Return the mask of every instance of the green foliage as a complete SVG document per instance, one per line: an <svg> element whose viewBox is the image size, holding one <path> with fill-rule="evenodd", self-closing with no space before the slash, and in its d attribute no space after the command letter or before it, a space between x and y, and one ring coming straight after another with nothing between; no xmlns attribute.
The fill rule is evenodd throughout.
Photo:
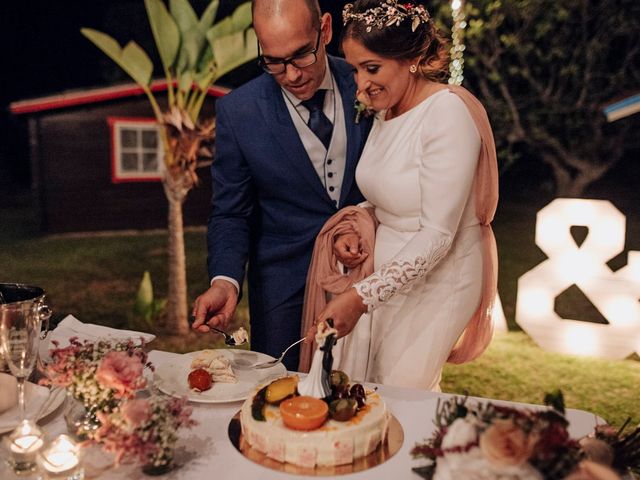
<svg viewBox="0 0 640 480"><path fill-rule="evenodd" d="M98 31L88 28L82 28L81 33L90 40L125 71L135 82L144 87L148 87L151 82L153 70L153 65L149 57L139 45L131 40L124 48L121 48L117 41L108 35Z"/></svg>
<svg viewBox="0 0 640 480"><path fill-rule="evenodd" d="M158 317L163 311L167 301L166 299L158 299L154 298L153 286L149 271L145 271L137 292L133 309L134 315L135 315L143 320L149 329L153 329L153 328Z"/></svg>
<svg viewBox="0 0 640 480"><path fill-rule="evenodd" d="M531 158L544 161L553 169L557 182L582 181L585 185L601 176L622 156L626 141L632 140L632 125L638 119L628 118L609 125L602 111L603 104L637 90L640 82L640 2L633 0L468 0L464 2L468 25L465 31L465 86L477 94L487 109L493 126L503 168L519 158ZM451 24L448 2L438 0L436 10L438 22L449 29Z"/></svg>
<svg viewBox="0 0 640 480"><path fill-rule="evenodd" d="M257 43L252 24L250 2L243 3L227 18L215 23L219 0L212 0L199 18L187 0L169 0L169 9L162 0L145 0L147 15L168 85L168 105L165 111L171 111L174 106L186 111L193 122L197 122L207 90L218 78L244 63L257 57ZM88 28L83 28L80 32L115 62L140 85L148 96L158 120L162 121L162 111L149 87L154 67L149 57L137 43L131 41L123 49L110 35Z"/></svg>

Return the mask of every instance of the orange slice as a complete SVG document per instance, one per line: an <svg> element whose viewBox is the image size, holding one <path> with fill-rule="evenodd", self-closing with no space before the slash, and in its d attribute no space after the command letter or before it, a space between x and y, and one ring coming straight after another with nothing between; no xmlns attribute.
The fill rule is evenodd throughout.
<svg viewBox="0 0 640 480"><path fill-rule="evenodd" d="M298 396L283 401L280 405L280 410L283 421L286 427L297 430L313 430L319 428L325 421L328 415L328 407L327 403L319 399L308 396Z"/></svg>

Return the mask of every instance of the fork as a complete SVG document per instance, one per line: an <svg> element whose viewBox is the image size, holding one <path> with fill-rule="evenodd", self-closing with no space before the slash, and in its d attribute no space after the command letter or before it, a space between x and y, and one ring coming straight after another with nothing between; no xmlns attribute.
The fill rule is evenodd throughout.
<svg viewBox="0 0 640 480"><path fill-rule="evenodd" d="M274 366L282 362L285 355L291 348L305 340L306 337L303 337L295 342L289 346L281 353L279 357L273 360L253 365L249 368L262 369L269 368Z"/></svg>
<svg viewBox="0 0 640 480"><path fill-rule="evenodd" d="M224 341L227 346L234 346L238 345L232 335L229 334L218 328L208 325L211 330L224 336Z"/></svg>
<svg viewBox="0 0 640 480"><path fill-rule="evenodd" d="M224 341L227 346L235 346L244 344L247 341L237 344L233 336L222 330L207 324L207 325L213 333L218 333L224 336ZM189 318L189 323L192 324L195 320L195 318L192 314Z"/></svg>

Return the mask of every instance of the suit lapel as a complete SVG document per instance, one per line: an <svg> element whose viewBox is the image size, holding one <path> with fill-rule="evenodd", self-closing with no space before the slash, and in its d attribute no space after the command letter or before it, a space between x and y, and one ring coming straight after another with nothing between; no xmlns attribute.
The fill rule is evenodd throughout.
<svg viewBox="0 0 640 480"><path fill-rule="evenodd" d="M345 169L341 191L341 195L339 207L343 207L345 201L354 183L355 171L363 140L363 123L355 124L355 113L354 104L356 96L356 87L353 79L353 75L350 69L342 67L330 58L330 63L341 95L345 120L345 126L347 138L347 145Z"/></svg>
<svg viewBox="0 0 640 480"><path fill-rule="evenodd" d="M289 113L279 86L275 81L271 80L264 90L264 94L259 100L259 107L267 125L272 125L271 132L284 152L284 160L294 167L299 174L306 180L315 192L333 205L321 182L301 141Z"/></svg>

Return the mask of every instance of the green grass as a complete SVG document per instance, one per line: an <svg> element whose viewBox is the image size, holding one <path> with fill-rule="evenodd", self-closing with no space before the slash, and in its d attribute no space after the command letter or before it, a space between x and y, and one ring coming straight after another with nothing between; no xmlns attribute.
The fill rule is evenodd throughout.
<svg viewBox="0 0 640 480"><path fill-rule="evenodd" d="M443 371L443 391L531 403L540 403L545 392L561 388L565 395L567 407L592 411L618 427L631 415L637 424L640 420L640 362L633 359L612 361L563 355L543 351L525 334L519 331L514 319L517 278L544 259L544 254L533 244L535 209L516 205L503 205L496 219L495 226L500 258L500 293L506 317L512 332L496 336L488 351L478 360L462 366L447 365ZM58 317L71 312L82 321L125 328L144 329L145 325L132 312L135 295L144 271L150 270L156 295L163 298L167 292L166 237L163 233L147 234L66 236L48 237L39 235L32 212L26 207L0 210L0 282L21 282L39 285L47 291L50 303ZM207 288L205 231L201 229L185 233L189 302ZM193 334L185 337L160 336L150 347L182 352L223 345L217 336ZM248 315L245 298L241 304L233 327L247 324ZM581 314L588 315L590 311L575 299L569 297L564 299ZM627 243L637 250L638 228L630 227Z"/></svg>

